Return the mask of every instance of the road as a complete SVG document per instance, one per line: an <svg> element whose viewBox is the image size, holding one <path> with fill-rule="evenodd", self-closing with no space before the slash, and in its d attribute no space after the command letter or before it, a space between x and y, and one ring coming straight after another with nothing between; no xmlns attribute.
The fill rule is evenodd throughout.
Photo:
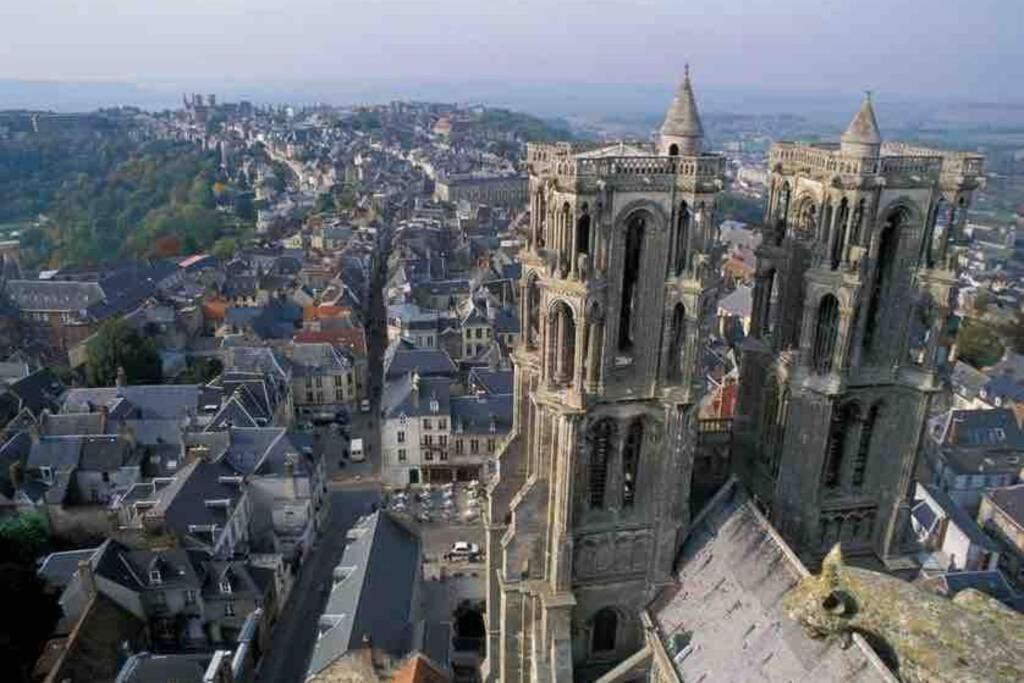
<svg viewBox="0 0 1024 683"><path fill-rule="evenodd" d="M380 500L379 486L374 482L333 487L329 493L329 508L328 519L319 542L303 566L293 587L286 606L273 630L270 649L262 658L256 679L260 683L300 683L304 681L309 659L315 642L319 619L327 599L334 568L341 558L346 542L346 532L359 517L367 513L372 505Z"/></svg>

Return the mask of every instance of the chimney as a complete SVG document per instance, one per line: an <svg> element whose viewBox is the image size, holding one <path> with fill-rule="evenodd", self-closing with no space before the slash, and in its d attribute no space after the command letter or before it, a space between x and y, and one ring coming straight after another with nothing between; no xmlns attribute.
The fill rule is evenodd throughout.
<svg viewBox="0 0 1024 683"><path fill-rule="evenodd" d="M105 434L109 417L109 407L105 404L100 407L100 433Z"/></svg>
<svg viewBox="0 0 1024 683"><path fill-rule="evenodd" d="M293 500L297 498L297 485L295 467L295 461L292 455L288 455L284 463L285 489L289 498Z"/></svg>
<svg viewBox="0 0 1024 683"><path fill-rule="evenodd" d="M77 571L83 587L85 588L89 597L95 595L96 591L96 584L91 563L87 560L79 560Z"/></svg>
<svg viewBox="0 0 1024 683"><path fill-rule="evenodd" d="M119 365L117 369L116 374L115 385L118 387L124 387L127 383L127 379L126 372L123 366Z"/></svg>
<svg viewBox="0 0 1024 683"><path fill-rule="evenodd" d="M362 636L362 645L360 653L364 661L370 669L376 672L377 668L377 660L371 635L367 633Z"/></svg>

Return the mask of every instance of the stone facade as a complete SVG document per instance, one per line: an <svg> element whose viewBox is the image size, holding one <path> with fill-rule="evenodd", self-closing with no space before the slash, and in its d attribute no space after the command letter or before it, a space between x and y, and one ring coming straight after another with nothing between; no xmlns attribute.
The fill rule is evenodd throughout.
<svg viewBox="0 0 1024 683"><path fill-rule="evenodd" d="M442 176L435 181L434 198L440 201L455 203L462 201L500 206L521 206L527 200L527 179L521 175L503 176L467 175Z"/></svg>
<svg viewBox="0 0 1024 683"><path fill-rule="evenodd" d="M583 151L566 144L528 146L530 233L523 255L522 334L513 354L515 366L514 429L503 444L485 515L487 562L487 680L518 681L592 680L643 645L639 608L672 578L673 561L688 524L688 495L696 438L696 406L703 376L699 353L713 317L719 279L714 214L726 160L722 156L701 152L702 131L688 74L668 112L657 147L625 145Z"/></svg>
<svg viewBox="0 0 1024 683"><path fill-rule="evenodd" d="M870 553L888 562L900 554L913 486L912 476L930 404L939 389L954 336L951 325L966 211L982 174L982 157L882 143L869 97L837 144L777 143L770 152L770 196L765 219L765 239L757 250L758 261L750 337L742 348L740 395L734 427L733 466L790 545L812 566L838 541L848 553Z"/></svg>

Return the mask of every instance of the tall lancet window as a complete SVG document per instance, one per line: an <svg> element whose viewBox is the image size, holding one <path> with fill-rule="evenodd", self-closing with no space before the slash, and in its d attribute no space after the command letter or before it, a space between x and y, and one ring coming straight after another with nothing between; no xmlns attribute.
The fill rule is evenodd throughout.
<svg viewBox="0 0 1024 683"><path fill-rule="evenodd" d="M618 350L629 351L633 348L636 332L635 328L639 302L639 286L640 267L646 221L643 216L635 215L629 219L627 227L623 268L618 336Z"/></svg>
<svg viewBox="0 0 1024 683"><path fill-rule="evenodd" d="M818 308L812 351L812 364L815 371L819 374L826 374L831 371L835 346L838 332L839 316L839 308L837 299L832 294L827 294L822 298Z"/></svg>
<svg viewBox="0 0 1024 683"><path fill-rule="evenodd" d="M607 478L607 472L611 448L616 433L615 424L610 418L601 418L591 428L589 436L589 447L590 455L589 462L588 491L589 504L592 509L600 509L604 507Z"/></svg>
<svg viewBox="0 0 1024 683"><path fill-rule="evenodd" d="M638 418L630 424L623 448L622 461L623 472L622 477L622 504L624 508L631 508L635 504L637 480L643 439L643 421Z"/></svg>
<svg viewBox="0 0 1024 683"><path fill-rule="evenodd" d="M676 276L680 276L686 269L688 257L690 226L690 214L688 206L686 202L682 202L679 208L679 212L677 222L675 246L674 252L675 258L674 271Z"/></svg>

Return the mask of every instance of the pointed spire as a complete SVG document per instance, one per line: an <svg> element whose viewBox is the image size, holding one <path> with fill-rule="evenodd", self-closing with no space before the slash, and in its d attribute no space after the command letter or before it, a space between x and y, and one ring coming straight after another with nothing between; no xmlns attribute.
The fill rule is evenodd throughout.
<svg viewBox="0 0 1024 683"><path fill-rule="evenodd" d="M684 77L670 106L660 132L662 136L702 138L704 133L691 83L690 76L689 64L684 65Z"/></svg>
<svg viewBox="0 0 1024 683"><path fill-rule="evenodd" d="M882 139L875 115L872 102L872 94L869 89L860 108L841 137L841 142L845 144L850 143L857 145L881 145Z"/></svg>

